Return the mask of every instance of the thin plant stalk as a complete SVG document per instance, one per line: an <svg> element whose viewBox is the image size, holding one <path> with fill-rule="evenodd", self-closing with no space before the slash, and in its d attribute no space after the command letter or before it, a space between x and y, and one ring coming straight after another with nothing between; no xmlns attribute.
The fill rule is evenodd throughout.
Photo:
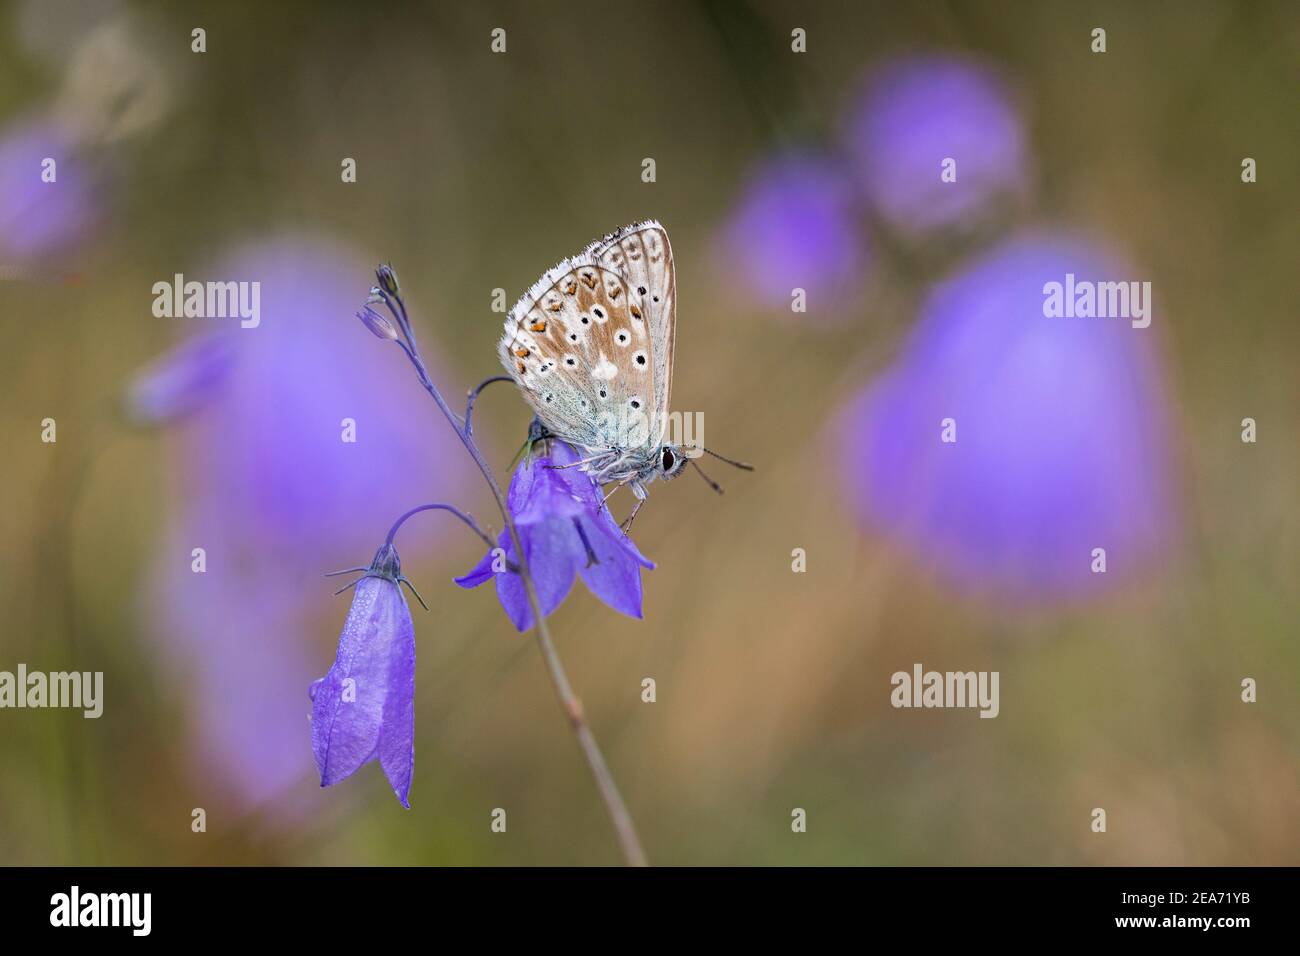
<svg viewBox="0 0 1300 956"><path fill-rule="evenodd" d="M371 301L382 301L397 322L400 338L393 339L403 350L414 367L421 384L437 404L485 479L495 499L514 548L518 569L534 620L534 634L557 698L571 726L613 824L625 862L632 866L645 866L648 862L629 812L586 718L582 703L573 690L551 636L546 618L543 614L518 531L500 487L489 465L473 439L471 420L474 403L482 389L494 381L510 380L499 375L469 392L464 417L457 415L449 406L432 380L419 351L395 274L389 266L381 266L377 273L379 285L371 289Z"/></svg>

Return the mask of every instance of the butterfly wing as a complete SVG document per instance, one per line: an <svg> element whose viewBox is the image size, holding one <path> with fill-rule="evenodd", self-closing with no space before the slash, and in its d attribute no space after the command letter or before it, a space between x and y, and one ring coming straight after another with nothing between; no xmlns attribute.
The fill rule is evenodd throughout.
<svg viewBox="0 0 1300 956"><path fill-rule="evenodd" d="M670 243L665 229L658 221L646 220L621 229L595 244L590 250L593 259L608 268L619 271L625 278L633 304L637 306L649 327L653 366L653 439L656 446L667 424L673 367L676 309L675 267Z"/></svg>
<svg viewBox="0 0 1300 956"><path fill-rule="evenodd" d="M653 428L635 426L638 418L648 423L650 411L657 406L655 362L647 313L636 303L623 272L597 262L592 254L599 244L591 245L583 253L550 269L517 303L506 320L499 346L500 359L544 425L553 433L589 449L623 449L651 444Z"/></svg>

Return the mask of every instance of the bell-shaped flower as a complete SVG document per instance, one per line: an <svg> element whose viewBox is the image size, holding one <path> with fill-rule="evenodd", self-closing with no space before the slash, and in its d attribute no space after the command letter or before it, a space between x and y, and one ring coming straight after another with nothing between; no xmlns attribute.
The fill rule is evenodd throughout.
<svg viewBox="0 0 1300 956"><path fill-rule="evenodd" d="M397 553L391 544L384 544L355 586L353 601L340 638L336 659L328 674L311 684L312 716L312 744L323 787L339 782L367 763L377 759L401 804L408 808L414 758L414 701L415 647L413 621L399 583L404 582Z"/></svg>
<svg viewBox="0 0 1300 956"><path fill-rule="evenodd" d="M848 179L830 159L809 150L773 157L753 171L719 239L726 274L733 276L737 293L746 301L777 310L777 315L795 316L829 324L853 314L850 307L864 289L871 269L872 255ZM801 289L806 308L793 308L792 296L798 296Z"/></svg>
<svg viewBox="0 0 1300 956"><path fill-rule="evenodd" d="M934 55L890 61L872 71L845 122L844 138L862 193L876 215L902 236L919 241L949 231L975 228L1024 191L1031 178L1030 154L1016 96L997 70L979 61Z"/></svg>
<svg viewBox="0 0 1300 956"><path fill-rule="evenodd" d="M1090 285L1130 279L1134 272L1096 242L1045 232L1018 236L936 287L922 306L919 320L895 365L849 405L836 431L848 496L865 525L894 539L919 562L966 590L988 591L1034 603L1086 595L1157 571L1176 531L1178 489L1170 449L1177 441L1156 340L1151 329L1135 328L1128 318L1060 318L1045 315L1045 289L1068 280Z"/></svg>
<svg viewBox="0 0 1300 956"><path fill-rule="evenodd" d="M599 485L576 465L578 453L565 443L554 439L548 452L522 461L511 480L507 504L519 533L527 565L536 586L542 613L549 616L566 598L577 574L598 599L622 613L639 619L642 615L641 568L654 568L616 523L604 505ZM520 575L513 569L515 553L508 531L502 531L498 547L487 553L475 568L455 582L470 589L495 578L498 597L509 618L522 633L535 624Z"/></svg>

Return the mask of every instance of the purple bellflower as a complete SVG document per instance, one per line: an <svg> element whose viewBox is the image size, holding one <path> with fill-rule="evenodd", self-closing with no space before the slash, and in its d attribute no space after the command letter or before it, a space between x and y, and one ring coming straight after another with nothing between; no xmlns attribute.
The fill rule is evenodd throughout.
<svg viewBox="0 0 1300 956"><path fill-rule="evenodd" d="M863 93L848 116L844 136L862 193L878 215L902 234L915 238L978 221L998 199L1021 191L1028 182L1028 150L1016 104L996 72L975 61L939 56L898 60L870 73Z"/></svg>
<svg viewBox="0 0 1300 956"><path fill-rule="evenodd" d="M599 485L578 467L567 467L580 460L577 452L562 441L552 440L546 454L523 461L511 479L507 504L517 528L543 613L549 616L566 598L578 574L591 592L610 607L631 617L642 617L641 568L654 568L614 521L603 501ZM498 548L486 554L476 567L455 582L470 589L495 578L498 597L508 617L521 633L535 624L521 580L508 566L515 554L508 532L501 532Z"/></svg>
<svg viewBox="0 0 1300 956"><path fill-rule="evenodd" d="M1133 328L1127 318L1047 318L1044 286L1072 274L1078 283L1128 279L1132 273L1091 242L1039 232L1009 241L932 291L899 361L845 410L837 436L850 497L864 523L889 535L914 557L963 589L987 591L1033 603L1088 594L1152 568L1172 528L1174 488L1168 454L1172 429L1152 330ZM1107 573L1095 573L1096 548L1106 549Z"/></svg>
<svg viewBox="0 0 1300 956"><path fill-rule="evenodd" d="M76 152L72 135L60 124L42 120L30 120L9 126L0 133L0 266L31 263L67 250L84 237L98 217L98 209L88 171Z"/></svg>
<svg viewBox="0 0 1300 956"><path fill-rule="evenodd" d="M870 261L867 237L856 215L851 184L831 161L811 152L784 155L769 161L753 173L720 239L721 255L748 299L789 316L793 289L805 289L808 299L808 316L831 318L845 313L832 307L847 304L861 291Z"/></svg>
<svg viewBox="0 0 1300 956"><path fill-rule="evenodd" d="M323 787L342 781L370 761L378 760L400 803L408 809L414 759L415 640L412 617L399 583L407 583L401 572L399 555L390 542L379 548L370 567L362 577L347 587L355 587L354 598L339 641L336 659L328 673L310 686L313 751Z"/></svg>

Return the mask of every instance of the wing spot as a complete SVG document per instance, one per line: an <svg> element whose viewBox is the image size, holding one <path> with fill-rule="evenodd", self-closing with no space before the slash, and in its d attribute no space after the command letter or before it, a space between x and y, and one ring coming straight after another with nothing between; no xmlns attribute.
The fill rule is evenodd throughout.
<svg viewBox="0 0 1300 956"><path fill-rule="evenodd" d="M580 275L583 282L590 290L594 290L596 286L596 279L594 273L587 272Z"/></svg>
<svg viewBox="0 0 1300 956"><path fill-rule="evenodd" d="M638 286L637 290L638 294L644 296L648 290L644 286Z"/></svg>
<svg viewBox="0 0 1300 956"><path fill-rule="evenodd" d="M577 364L576 358L572 356L568 356L565 360L565 364L571 367Z"/></svg>
<svg viewBox="0 0 1300 956"><path fill-rule="evenodd" d="M547 326L545 322L536 322L529 326L531 331L539 333L545 333Z"/></svg>
<svg viewBox="0 0 1300 956"><path fill-rule="evenodd" d="M647 358L644 352L639 352L635 354L634 361L639 366L644 366L647 362Z"/></svg>
<svg viewBox="0 0 1300 956"><path fill-rule="evenodd" d="M630 336L626 330L620 330L616 333L615 338L616 342L621 345L627 345L630 341Z"/></svg>

